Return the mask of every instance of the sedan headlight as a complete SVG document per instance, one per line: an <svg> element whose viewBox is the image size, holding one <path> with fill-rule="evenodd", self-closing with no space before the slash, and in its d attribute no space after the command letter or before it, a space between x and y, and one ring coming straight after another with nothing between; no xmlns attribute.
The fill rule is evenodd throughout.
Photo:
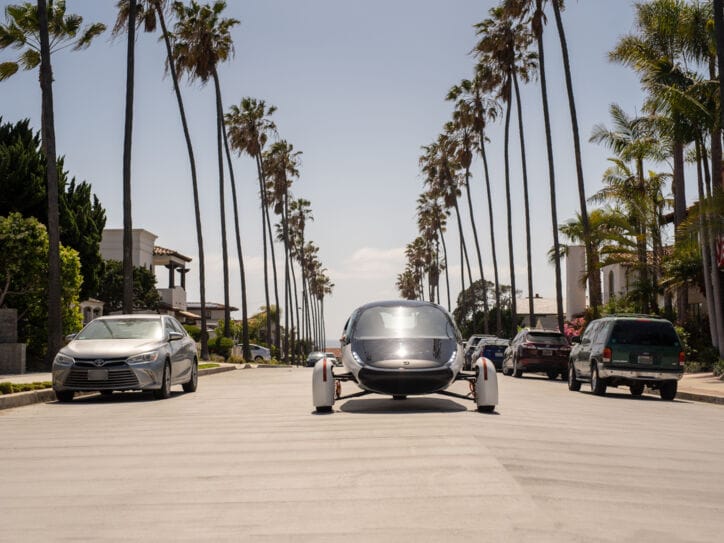
<svg viewBox="0 0 724 543"><path fill-rule="evenodd" d="M125 361L130 364L145 363L152 362L157 360L159 356L159 351L151 351L132 356Z"/></svg>
<svg viewBox="0 0 724 543"><path fill-rule="evenodd" d="M73 358L62 353L58 353L55 357L53 363L59 366L72 366L75 362Z"/></svg>

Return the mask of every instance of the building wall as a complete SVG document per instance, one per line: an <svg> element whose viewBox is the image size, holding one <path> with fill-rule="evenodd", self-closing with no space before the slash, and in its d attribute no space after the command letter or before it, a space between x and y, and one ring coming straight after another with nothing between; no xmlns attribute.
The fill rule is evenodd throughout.
<svg viewBox="0 0 724 543"><path fill-rule="evenodd" d="M584 312L586 308L586 287L582 280L585 275L585 246L569 246L566 261L566 318L569 320L573 319L574 315Z"/></svg>
<svg viewBox="0 0 724 543"><path fill-rule="evenodd" d="M133 229L132 234L132 241L133 245L132 256L132 261L134 266L140 266L153 271L153 250L157 236L151 232L141 229ZM103 258L121 261L123 260L123 229L104 229L100 246L100 251Z"/></svg>

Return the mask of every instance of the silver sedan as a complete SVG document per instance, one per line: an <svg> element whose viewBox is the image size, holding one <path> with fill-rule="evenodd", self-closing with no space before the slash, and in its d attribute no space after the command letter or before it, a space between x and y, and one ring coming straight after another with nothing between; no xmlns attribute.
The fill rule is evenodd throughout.
<svg viewBox="0 0 724 543"><path fill-rule="evenodd" d="M198 363L195 343L176 319L167 315L138 315L103 316L90 322L77 334L68 337L69 343L56 354L52 367L53 385L58 400L62 402L72 401L75 391L99 391L108 395L116 390L146 390L153 391L155 398L162 399L169 397L171 386L181 384L185 392L195 392L198 380Z"/></svg>

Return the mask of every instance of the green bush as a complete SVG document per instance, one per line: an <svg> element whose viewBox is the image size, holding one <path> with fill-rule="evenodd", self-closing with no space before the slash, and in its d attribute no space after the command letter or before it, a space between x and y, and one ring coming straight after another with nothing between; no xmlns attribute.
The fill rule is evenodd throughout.
<svg viewBox="0 0 724 543"><path fill-rule="evenodd" d="M225 359L229 357L231 353L231 350L234 345L234 341L230 338L226 338L221 336L218 336L209 342L209 350L211 354L216 354L221 356Z"/></svg>
<svg viewBox="0 0 724 543"><path fill-rule="evenodd" d="M0 382L0 394L11 394L13 391L13 387L12 383L8 382Z"/></svg>
<svg viewBox="0 0 724 543"><path fill-rule="evenodd" d="M37 390L52 388L52 383L48 381L44 382L40 382L13 384L15 383L5 382L0 383L0 395Z"/></svg>
<svg viewBox="0 0 724 543"><path fill-rule="evenodd" d="M724 377L724 360L720 359L713 365L713 371L714 375L721 377Z"/></svg>
<svg viewBox="0 0 724 543"><path fill-rule="evenodd" d="M193 325L184 325L184 327L189 335L195 340L193 341L199 342L201 338L201 328L197 326Z"/></svg>

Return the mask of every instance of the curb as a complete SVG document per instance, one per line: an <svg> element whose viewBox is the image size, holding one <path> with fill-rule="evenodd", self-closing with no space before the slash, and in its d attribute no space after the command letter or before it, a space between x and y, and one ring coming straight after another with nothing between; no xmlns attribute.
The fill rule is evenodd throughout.
<svg viewBox="0 0 724 543"><path fill-rule="evenodd" d="M55 392L51 389L37 390L4 395L0 395L0 410L20 407L37 403L46 403L56 401ZM199 370L199 377L209 375L231 371L235 371L237 368L233 366L223 366L221 367L203 369ZM95 394L97 392L77 392L77 397Z"/></svg>
<svg viewBox="0 0 724 543"><path fill-rule="evenodd" d="M678 391L676 397L676 399L709 403L721 405L724 405L724 397L712 396L694 393Z"/></svg>

